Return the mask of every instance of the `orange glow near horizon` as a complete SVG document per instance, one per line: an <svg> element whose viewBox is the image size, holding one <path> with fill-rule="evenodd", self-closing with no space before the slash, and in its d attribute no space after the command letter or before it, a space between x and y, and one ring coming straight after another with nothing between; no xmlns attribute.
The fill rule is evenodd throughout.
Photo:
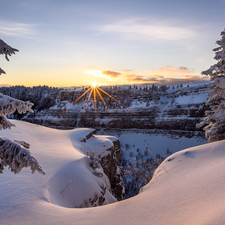
<svg viewBox="0 0 225 225"><path fill-rule="evenodd" d="M91 86L94 88L98 85L97 84L96 82L92 82Z"/></svg>
<svg viewBox="0 0 225 225"><path fill-rule="evenodd" d="M81 118L86 109L88 104L90 101L93 92L93 96L95 111L95 124L97 128L97 100L96 95L98 95L105 106L106 106L107 110L109 110L109 109L105 101L100 92L100 91L104 93L109 97L111 98L125 108L128 108L119 101L109 94L103 90L99 87L98 87L96 83L93 83L89 88L74 101L64 112L65 113L67 111L75 104L86 94L89 92L89 94L87 100L84 104L85 104L83 108L80 113L81 113L79 118ZM77 127L80 125L78 124L75 126ZM76 122L79 123L79 121Z"/></svg>
<svg viewBox="0 0 225 225"><path fill-rule="evenodd" d="M112 96L110 95L106 92L100 88L98 88L98 89L107 95L115 101L125 108L129 108L128 107L119 102L119 101Z"/></svg>

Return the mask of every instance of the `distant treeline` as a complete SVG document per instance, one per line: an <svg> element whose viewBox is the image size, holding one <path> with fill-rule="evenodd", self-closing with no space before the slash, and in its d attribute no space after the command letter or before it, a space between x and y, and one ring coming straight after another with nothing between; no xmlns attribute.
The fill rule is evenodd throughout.
<svg viewBox="0 0 225 225"><path fill-rule="evenodd" d="M47 109L56 104L56 101L58 94L64 89L60 88L50 87L43 85L45 86L39 86L29 87L21 86L1 87L0 89L0 93L24 101L29 101L33 103L35 105L31 108L36 111L40 111L44 109ZM14 113L14 118L16 119L20 119L25 115L18 114L18 112Z"/></svg>

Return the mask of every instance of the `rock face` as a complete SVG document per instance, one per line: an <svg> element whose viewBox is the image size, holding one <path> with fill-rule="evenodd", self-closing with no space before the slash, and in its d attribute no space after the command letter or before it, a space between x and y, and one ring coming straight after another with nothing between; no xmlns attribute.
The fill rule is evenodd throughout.
<svg viewBox="0 0 225 225"><path fill-rule="evenodd" d="M114 146L106 150L110 153L101 158L101 165L103 169L105 174L107 175L109 179L111 184L111 188L113 196L119 201L124 199L125 197L125 190L123 184L123 179L124 175L121 167L122 157L122 153L120 144L119 140L113 142Z"/></svg>
<svg viewBox="0 0 225 225"><path fill-rule="evenodd" d="M113 145L112 147L108 148L103 152L102 151L99 155L101 167L102 167L104 172L107 176L109 180L111 187L111 192L114 197L119 201L124 199L125 197L125 190L123 185L123 181L124 175L121 165L122 159L122 153L121 146L119 140L115 138L115 139L116 140L112 141ZM88 143L90 138L94 137L93 135L97 133L96 130L93 130L82 139L81 142Z"/></svg>

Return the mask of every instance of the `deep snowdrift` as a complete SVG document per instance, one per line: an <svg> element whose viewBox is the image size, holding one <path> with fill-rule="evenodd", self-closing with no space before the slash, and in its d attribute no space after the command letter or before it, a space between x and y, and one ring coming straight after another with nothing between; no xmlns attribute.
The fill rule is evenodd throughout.
<svg viewBox="0 0 225 225"><path fill-rule="evenodd" d="M1 132L3 136L26 141L31 144L31 152L39 161L46 173L45 177L37 172L33 176L28 169L24 169L18 176L6 170L1 176L0 191L0 224L97 224L202 224L225 224L225 181L224 177L225 167L225 141L203 145L178 152L167 158L155 172L153 180L143 188L140 194L130 199L103 206L92 208L75 209L70 205L64 205L65 198L69 195L74 199L71 204L78 203L84 194L88 199L92 190L99 191L99 184L108 183L97 178L90 173L87 161L83 154L79 152L84 148L85 143L80 142L80 138L86 135L90 131L86 129L80 129L69 131L61 131L43 127L19 121L13 121L18 126L10 131L6 130ZM111 143L110 138L97 136L92 147L96 152L95 145L102 151ZM112 196L108 193L107 201L113 202Z"/></svg>

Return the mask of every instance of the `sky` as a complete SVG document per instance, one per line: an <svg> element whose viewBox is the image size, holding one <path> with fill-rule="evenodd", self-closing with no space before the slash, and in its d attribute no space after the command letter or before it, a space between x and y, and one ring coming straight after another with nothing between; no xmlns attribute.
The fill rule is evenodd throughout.
<svg viewBox="0 0 225 225"><path fill-rule="evenodd" d="M112 1L104 0L84 0L80 1L74 0L0 0L0 39L20 51L11 57L9 62L1 56L0 67L7 73L1 75L0 85L19 85L30 86L45 85L59 87L84 86L96 82L100 85L145 84L175 84L195 82L209 78L200 73L216 63L212 49L218 46L214 43L220 39L220 32L225 28L225 0L191 0L187 1L177 0L116 0Z"/></svg>

